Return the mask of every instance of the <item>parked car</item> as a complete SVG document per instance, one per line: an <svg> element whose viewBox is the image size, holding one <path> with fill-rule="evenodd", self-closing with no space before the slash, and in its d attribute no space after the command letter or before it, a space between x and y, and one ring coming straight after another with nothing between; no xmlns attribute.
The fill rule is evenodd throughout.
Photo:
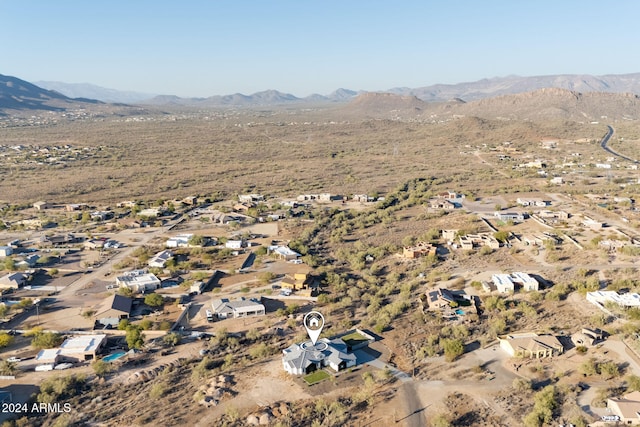
<svg viewBox="0 0 640 427"><path fill-rule="evenodd" d="M21 361L21 359L16 357L10 357L6 360L9 362L13 362L16 363Z"/></svg>
<svg viewBox="0 0 640 427"><path fill-rule="evenodd" d="M54 364L50 363L52 364L45 364L39 365L35 367L35 371L50 371L54 369Z"/></svg>
<svg viewBox="0 0 640 427"><path fill-rule="evenodd" d="M56 370L63 370L68 369L73 367L73 364L71 363L62 363L57 365L53 368Z"/></svg>

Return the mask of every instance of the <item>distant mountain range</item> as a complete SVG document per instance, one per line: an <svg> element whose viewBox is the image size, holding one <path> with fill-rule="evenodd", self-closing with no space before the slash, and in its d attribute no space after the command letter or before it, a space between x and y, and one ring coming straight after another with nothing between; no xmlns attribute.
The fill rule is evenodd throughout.
<svg viewBox="0 0 640 427"><path fill-rule="evenodd" d="M558 75L525 77L517 76L498 77L471 82L447 85L441 84L417 88L394 88L380 92L390 93L407 96L414 96L422 101L437 102L449 101L456 98L469 101L505 95L529 92L544 88L560 88L582 93L591 92L631 93L640 94L640 73L632 74L594 76L590 75ZM183 98L172 95L155 95L136 92L126 92L104 88L89 84L74 84L46 81L35 83L46 89L53 90L72 98L84 98L97 99L104 102L135 103L160 106L165 105L203 107L248 106L254 105L258 106L297 103L345 102L364 92L345 89L339 89L328 95L316 94L301 98L274 90L267 90L249 95L237 94L192 98Z"/></svg>
<svg viewBox="0 0 640 427"><path fill-rule="evenodd" d="M543 118L550 117L580 120L596 120L602 116L632 119L640 119L640 98L633 94L640 93L640 73L634 74L601 76L575 75L524 77L510 76L454 85L437 85L415 89L397 88L384 92L358 92L346 89L339 89L328 95L313 95L303 98L273 90L262 91L251 95L236 94L203 98L182 98L170 95L160 95L135 103L148 106L153 110L170 107L221 108L237 107L244 108L273 106L334 105L345 115L392 118L465 115L469 116L511 118ZM40 110L59 111L80 107L107 110L119 114L146 114L147 109L119 104L109 104L86 98L90 95L116 101L135 99L145 94L110 90L91 85L71 85L75 92L69 92L63 83L46 82L49 87L56 87L56 90L48 90L18 78L0 75L0 113L14 110ZM74 94L74 98L65 95Z"/></svg>
<svg viewBox="0 0 640 427"><path fill-rule="evenodd" d="M67 83L52 81L38 81L33 83L42 88L58 92L70 98L81 98L94 99L109 103L121 103L134 104L144 100L147 100L157 95L131 91L122 91L110 89L87 83Z"/></svg>
<svg viewBox="0 0 640 427"><path fill-rule="evenodd" d="M0 110L33 110L62 111L70 107L79 103L88 104L96 104L100 101L85 99L72 99L58 92L47 90L23 80L9 76L0 75Z"/></svg>

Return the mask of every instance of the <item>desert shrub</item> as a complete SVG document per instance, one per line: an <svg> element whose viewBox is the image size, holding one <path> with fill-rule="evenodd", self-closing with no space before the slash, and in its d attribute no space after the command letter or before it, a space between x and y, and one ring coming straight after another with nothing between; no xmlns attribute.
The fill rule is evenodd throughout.
<svg viewBox="0 0 640 427"><path fill-rule="evenodd" d="M80 392L85 384L85 377L80 375L70 375L63 377L51 377L44 380L41 384L40 389L40 393L37 395L36 400L41 403L50 403L59 402L63 400L71 398Z"/></svg>
<svg viewBox="0 0 640 427"><path fill-rule="evenodd" d="M32 338L31 345L33 347L36 349L45 349L54 348L58 346L63 342L64 338L60 334L51 332L39 332Z"/></svg>
<svg viewBox="0 0 640 427"><path fill-rule="evenodd" d="M444 351L445 359L446 361L451 362L455 361L456 359L464 353L464 343L459 339L444 339L440 341Z"/></svg>
<svg viewBox="0 0 640 427"><path fill-rule="evenodd" d="M2 348L6 347L10 345L14 342L14 338L12 335L2 332L4 333L0 333L0 348Z"/></svg>

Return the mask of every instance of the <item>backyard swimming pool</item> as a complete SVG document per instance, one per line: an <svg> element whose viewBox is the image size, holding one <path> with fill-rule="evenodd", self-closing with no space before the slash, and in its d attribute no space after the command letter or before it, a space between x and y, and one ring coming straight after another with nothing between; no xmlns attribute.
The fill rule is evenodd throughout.
<svg viewBox="0 0 640 427"><path fill-rule="evenodd" d="M104 357L102 360L106 362L112 362L118 359L118 358L122 357L127 353L123 352L117 352L115 353L114 353Z"/></svg>

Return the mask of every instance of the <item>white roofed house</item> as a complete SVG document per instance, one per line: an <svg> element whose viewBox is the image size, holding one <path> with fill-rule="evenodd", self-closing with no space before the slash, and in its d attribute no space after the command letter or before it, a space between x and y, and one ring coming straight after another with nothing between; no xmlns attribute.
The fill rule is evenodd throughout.
<svg viewBox="0 0 640 427"><path fill-rule="evenodd" d="M518 272L514 272L511 276L512 282L522 285L524 291L539 291L539 284L537 280L526 273Z"/></svg>
<svg viewBox="0 0 640 427"><path fill-rule="evenodd" d="M173 252L169 250L164 250L154 255L148 262L149 267L160 268L165 268L167 264L174 256Z"/></svg>
<svg viewBox="0 0 640 427"><path fill-rule="evenodd" d="M510 275L508 274L492 274L492 280L497 289L498 292L503 293L514 293L515 287Z"/></svg>
<svg viewBox="0 0 640 427"><path fill-rule="evenodd" d="M116 277L116 285L120 287L126 287L137 293L142 293L159 289L161 285L161 281L153 274L147 273L143 270L135 270L123 274L123 275Z"/></svg>
<svg viewBox="0 0 640 427"><path fill-rule="evenodd" d="M220 319L236 318L265 315L266 311L264 305L257 300L241 298L240 299L231 301L225 298L226 299L216 299L212 301L212 306L214 314Z"/></svg>
<svg viewBox="0 0 640 427"><path fill-rule="evenodd" d="M66 361L77 362L96 359L95 358L106 342L106 335L102 334L96 335L84 335L66 339L59 348L41 350L36 357L36 361L40 363L56 363Z"/></svg>
<svg viewBox="0 0 640 427"><path fill-rule="evenodd" d="M10 246L0 246L0 257L7 257L13 254L13 248Z"/></svg>
<svg viewBox="0 0 640 427"><path fill-rule="evenodd" d="M189 244L190 239L193 237L193 234L181 234L170 238L166 241L165 246L168 248L187 247Z"/></svg>
<svg viewBox="0 0 640 427"><path fill-rule="evenodd" d="M289 260L293 260L298 258L302 255L294 251L287 246L268 246L268 254L274 254L277 258L289 261Z"/></svg>

